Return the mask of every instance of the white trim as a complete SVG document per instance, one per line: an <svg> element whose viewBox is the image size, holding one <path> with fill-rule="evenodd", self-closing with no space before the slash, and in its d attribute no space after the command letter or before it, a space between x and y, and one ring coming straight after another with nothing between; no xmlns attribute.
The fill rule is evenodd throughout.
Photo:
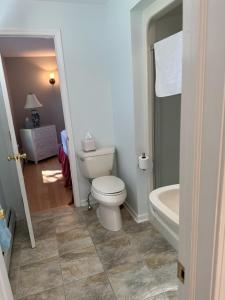
<svg viewBox="0 0 225 300"><path fill-rule="evenodd" d="M88 200L86 199L81 199L80 204L81 207L87 207L88 205ZM90 204L92 205L96 205L98 203L91 195Z"/></svg>
<svg viewBox="0 0 225 300"><path fill-rule="evenodd" d="M69 106L69 99L67 85L66 75L64 63L62 43L60 31L56 31L54 38L56 55L59 75L60 81L60 88L63 108L64 116L64 120L67 133L69 140L68 148L69 150L69 157L71 173L72 180L73 190L75 204L78 208L81 205L80 200L79 188L78 181L78 177L76 157L75 146L74 138L72 128L72 124Z"/></svg>
<svg viewBox="0 0 225 300"><path fill-rule="evenodd" d="M184 39L183 86L181 128L181 163L180 174L181 178L180 189L181 200L180 213L180 240L179 259L186 268L186 279L184 285L180 284L179 297L183 300L196 300L203 299L207 300L224 299L225 292L224 285L225 265L224 261L225 257L224 249L225 241L225 218L224 211L225 207L224 190L224 167L225 150L224 139L225 135L224 118L225 97L224 93L225 57L224 51L225 47L224 39L220 39L225 23L225 4L223 0L219 0L216 6L213 0L206 1L184 0Z"/></svg>
<svg viewBox="0 0 225 300"><path fill-rule="evenodd" d="M194 142L194 158L193 179L192 202L192 224L190 229L192 238L191 239L191 245L189 279L190 283L189 287L190 299L196 299L196 291L197 270L198 266L197 262L198 258L198 247L199 233L197 229L199 227L200 201L201 175L201 171L203 138L203 127L204 105L204 96L205 78L206 56L207 28L207 11L208 9L206 0L200 0L199 3L199 25L197 29L199 37L199 41L198 48L196 52L196 90L195 99L197 100L195 105L196 107L196 116L194 120L195 133Z"/></svg>
<svg viewBox="0 0 225 300"><path fill-rule="evenodd" d="M65 67L64 62L62 41L61 37L61 33L59 29L53 30L36 30L32 29L28 30L19 30L15 28L7 28L9 29L0 30L0 36L6 36L11 37L16 36L16 37L47 38L54 38L56 56L57 60L58 70L60 81L60 87L62 102L64 117L65 125L67 132L69 140L69 155L71 172L73 187L73 192L74 196L75 206L80 207L80 198L78 180L78 176L76 159L74 139L73 135L69 101Z"/></svg>
<svg viewBox="0 0 225 300"><path fill-rule="evenodd" d="M88 203L87 199L81 199L80 202L80 207L85 207L89 204Z"/></svg>
<svg viewBox="0 0 225 300"><path fill-rule="evenodd" d="M137 223L141 223L147 221L149 221L149 213L146 213L138 215L135 211L128 203L129 202L125 202L124 205L124 206L135 221Z"/></svg>
<svg viewBox="0 0 225 300"><path fill-rule="evenodd" d="M224 93L223 106L221 136L220 167L219 173L218 192L217 198L218 204L216 215L215 229L214 236L214 250L213 257L214 255L213 264L213 279L211 283L211 299L225 300L225 288L224 284L225 272L225 80L224 82Z"/></svg>

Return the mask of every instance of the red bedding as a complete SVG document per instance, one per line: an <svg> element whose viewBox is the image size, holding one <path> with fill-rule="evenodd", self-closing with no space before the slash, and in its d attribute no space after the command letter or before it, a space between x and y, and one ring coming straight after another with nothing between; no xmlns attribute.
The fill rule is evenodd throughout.
<svg viewBox="0 0 225 300"><path fill-rule="evenodd" d="M72 182L71 178L70 165L68 156L65 153L63 149L63 148L62 144L59 149L58 159L61 164L62 168L62 173L64 177L65 181L65 187L73 188L72 187Z"/></svg>

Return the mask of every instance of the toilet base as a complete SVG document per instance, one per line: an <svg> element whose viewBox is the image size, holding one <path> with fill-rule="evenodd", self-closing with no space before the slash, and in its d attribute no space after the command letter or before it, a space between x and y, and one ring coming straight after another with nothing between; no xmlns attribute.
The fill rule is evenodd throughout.
<svg viewBox="0 0 225 300"><path fill-rule="evenodd" d="M101 223L102 226L108 230L113 231L119 231L122 227L122 220L121 216L120 207L118 206L105 206L101 204L100 204L96 212L100 223Z"/></svg>

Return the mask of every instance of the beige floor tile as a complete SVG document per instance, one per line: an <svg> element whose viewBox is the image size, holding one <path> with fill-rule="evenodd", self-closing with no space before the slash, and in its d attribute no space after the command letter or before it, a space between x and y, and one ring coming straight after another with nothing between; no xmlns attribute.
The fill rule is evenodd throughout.
<svg viewBox="0 0 225 300"><path fill-rule="evenodd" d="M20 266L21 264L21 266L38 262L45 259L56 257L58 257L58 249L56 237L50 238L52 239L38 240L36 242L36 247L32 249L31 246L21 249Z"/></svg>
<svg viewBox="0 0 225 300"><path fill-rule="evenodd" d="M177 253L154 228L150 222L136 224L125 208L120 209L123 219L123 228L117 232L111 232L102 227L96 216L96 206L91 212L84 208L75 209L71 205L39 213L33 215L33 224L37 245L36 249L31 249L27 227L25 222L19 222L16 230L10 270L10 279L16 299L27 300L72 300L81 299L90 300L100 299L109 300L138 300L142 299L151 300L177 300L176 259ZM65 290L61 288L64 283Z"/></svg>
<svg viewBox="0 0 225 300"><path fill-rule="evenodd" d="M111 269L108 273L109 280L114 291L116 295L117 299L132 299L147 299L163 293L163 290L161 286L157 281L154 276L144 264L143 262L137 262L135 263L122 265L113 269Z"/></svg>
<svg viewBox="0 0 225 300"><path fill-rule="evenodd" d="M68 240L70 241L58 242L59 255L62 257L68 253L74 252L91 247L95 246L94 245L91 238L88 235L87 237L74 239Z"/></svg>
<svg viewBox="0 0 225 300"><path fill-rule="evenodd" d="M70 215L63 215L65 216L55 218L56 226L56 232L57 234L69 231L77 228L80 229L84 228L85 226L84 222L77 215L73 214L68 214Z"/></svg>
<svg viewBox="0 0 225 300"><path fill-rule="evenodd" d="M62 276L60 267L58 259L53 259L43 260L43 261L36 263L24 266L20 268L20 276L17 289L17 297L20 298L26 297L35 294L40 293L46 290L57 287L62 285Z"/></svg>
<svg viewBox="0 0 225 300"><path fill-rule="evenodd" d="M178 290L174 290L176 291L167 291L165 294L165 300L177 300L178 298Z"/></svg>
<svg viewBox="0 0 225 300"><path fill-rule="evenodd" d="M165 292L168 291L173 290L177 290L178 288L178 280L176 274L177 276L177 264L176 262L172 262L174 263L165 264L154 270L154 275L157 280L160 284Z"/></svg>
<svg viewBox="0 0 225 300"><path fill-rule="evenodd" d="M20 268L18 267L14 268L10 268L9 274L9 278L12 290L14 297L15 299L17 296L18 285L20 273Z"/></svg>
<svg viewBox="0 0 225 300"><path fill-rule="evenodd" d="M37 240L44 240L50 238L52 238L56 236L56 225L54 219L46 219L34 224L33 225L33 226L35 238Z"/></svg>
<svg viewBox="0 0 225 300"><path fill-rule="evenodd" d="M105 270L109 270L119 265L138 261L141 257L140 256L135 249L128 235L124 235L123 237L115 238L113 240L109 240L108 242L101 243L96 245L96 249Z"/></svg>
<svg viewBox="0 0 225 300"><path fill-rule="evenodd" d="M32 213L31 217L32 219L32 223L37 223L47 220L54 218L54 216L52 210L45 210L47 211Z"/></svg>
<svg viewBox="0 0 225 300"><path fill-rule="evenodd" d="M21 299L22 300L65 300L64 286L63 288L63 286L48 290L44 292L29 296L25 298Z"/></svg>
<svg viewBox="0 0 225 300"><path fill-rule="evenodd" d="M61 258L61 262L62 274L64 282L66 283L84 278L100 273L104 272L103 267L96 253L90 253L86 251L83 251L75 254L77 255L74 257L74 253L67 255L67 257L63 256L63 261ZM80 256L81 257L77 259L73 259L76 257L79 257Z"/></svg>
<svg viewBox="0 0 225 300"><path fill-rule="evenodd" d="M66 300L73 300L77 299L82 300L116 300L115 296L112 290L107 278L104 273L100 273L100 274L86 278L86 279L81 280L65 285L65 288Z"/></svg>

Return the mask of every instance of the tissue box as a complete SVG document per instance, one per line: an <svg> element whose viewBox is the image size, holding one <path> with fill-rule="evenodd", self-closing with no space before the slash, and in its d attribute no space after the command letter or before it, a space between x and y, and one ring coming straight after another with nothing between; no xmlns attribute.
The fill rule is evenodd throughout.
<svg viewBox="0 0 225 300"><path fill-rule="evenodd" d="M95 151L96 149L95 140L93 139L85 139L87 140L83 140L82 143L82 148L84 152Z"/></svg>

